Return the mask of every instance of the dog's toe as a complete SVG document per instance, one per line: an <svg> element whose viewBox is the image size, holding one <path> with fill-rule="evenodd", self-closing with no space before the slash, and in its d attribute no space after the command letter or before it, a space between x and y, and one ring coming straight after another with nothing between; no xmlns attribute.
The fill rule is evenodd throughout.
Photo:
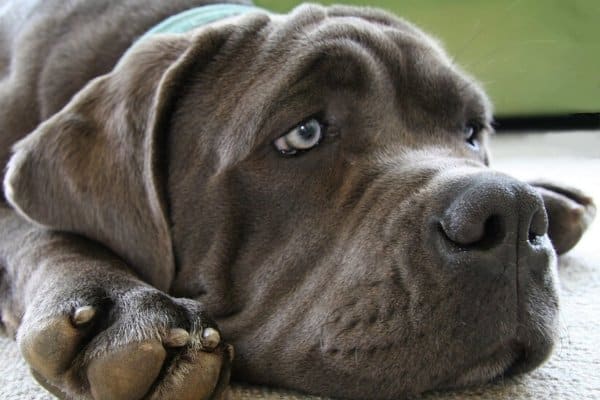
<svg viewBox="0 0 600 400"><path fill-rule="evenodd" d="M68 369L79 351L81 343L85 336L85 332L73 325L69 317L65 316L41 321L34 325L20 339L20 344L21 352L31 368L43 376L51 379L60 375Z"/></svg>
<svg viewBox="0 0 600 400"><path fill-rule="evenodd" d="M131 343L91 361L87 373L91 393L95 400L120 400L141 399L149 390L159 375L167 354L161 343L155 340L149 340L142 342Z"/></svg>
<svg viewBox="0 0 600 400"><path fill-rule="evenodd" d="M189 347L175 357L165 372L165 376L155 390L150 398L154 400L184 400L207 399L217 399L229 380L229 369L230 359L228 347L220 346L210 353L197 348Z"/></svg>

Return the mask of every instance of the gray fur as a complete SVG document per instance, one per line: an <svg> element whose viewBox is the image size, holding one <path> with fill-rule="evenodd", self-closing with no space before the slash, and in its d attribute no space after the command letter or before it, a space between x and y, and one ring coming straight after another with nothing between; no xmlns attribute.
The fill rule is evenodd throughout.
<svg viewBox="0 0 600 400"><path fill-rule="evenodd" d="M532 186L490 170L487 143L491 121L491 105L478 85L451 62L437 43L411 24L380 11L365 8L302 6L283 17L256 12L178 35L160 35L134 45L134 40L161 19L204 1L81 1L7 2L10 20L3 21L0 42L0 149L5 166L4 194L10 205L1 206L0 300L3 329L16 338L38 381L61 398L218 398L228 380L230 367L238 379L336 397L392 399L435 389L482 383L502 375L532 370L549 356L555 338L558 308L553 240L562 253L575 244L596 212L592 200L577 191L548 183ZM327 136L317 148L287 159L276 152L271 142L314 114L327 124ZM223 342L215 349L203 342L202 330L217 323L223 338L237 350L231 365L232 349ZM472 120L483 127L475 148L467 144L462 129ZM96 311L91 322L78 326L72 315L83 306ZM168 346L171 328L190 332L189 342Z"/></svg>

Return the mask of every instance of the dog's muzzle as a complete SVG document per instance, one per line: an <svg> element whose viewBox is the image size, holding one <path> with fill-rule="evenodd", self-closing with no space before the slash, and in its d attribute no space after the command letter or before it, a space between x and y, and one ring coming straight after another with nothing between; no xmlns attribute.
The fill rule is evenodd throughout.
<svg viewBox="0 0 600 400"><path fill-rule="evenodd" d="M529 185L494 175L482 175L467 182L466 187L452 190L448 206L439 216L439 225L436 233L440 244L438 250L442 258L451 263L460 262L461 258L468 258L469 263L494 272L502 271L502 265L495 261L503 254L517 254L520 259L531 259L540 248L542 238L548 231L548 221L541 196ZM523 264L524 268L536 268L535 263L528 262Z"/></svg>
<svg viewBox="0 0 600 400"><path fill-rule="evenodd" d="M442 186L438 209L431 215L429 234L434 245L433 253L439 272L462 298L470 299L471 304L464 304L473 326L481 330L482 335L486 335L485 313L495 314L512 328L504 332L504 338L493 335L506 354L512 353L509 371L519 372L532 369L541 363L549 354L554 338L552 332L557 310L554 304L539 305L554 297L554 284L553 279L555 256L548 235L548 219L542 198L532 186L501 174L484 172L458 181L454 181ZM535 332L538 323L545 327L545 333ZM542 321L536 321L536 315L543 313L547 318Z"/></svg>

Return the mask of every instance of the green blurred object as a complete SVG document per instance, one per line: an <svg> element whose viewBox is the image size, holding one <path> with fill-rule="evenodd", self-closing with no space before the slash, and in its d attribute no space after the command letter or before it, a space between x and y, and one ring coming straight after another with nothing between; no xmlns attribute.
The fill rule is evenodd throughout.
<svg viewBox="0 0 600 400"><path fill-rule="evenodd" d="M600 0L489 0L485 1L469 0L342 0L338 1L322 1L321 5L339 3L383 8L407 19L441 40L454 60L482 83L495 104L496 114L501 116L558 115L577 113L600 113ZM258 5L274 11L285 12L302 2L290 0L255 0Z"/></svg>

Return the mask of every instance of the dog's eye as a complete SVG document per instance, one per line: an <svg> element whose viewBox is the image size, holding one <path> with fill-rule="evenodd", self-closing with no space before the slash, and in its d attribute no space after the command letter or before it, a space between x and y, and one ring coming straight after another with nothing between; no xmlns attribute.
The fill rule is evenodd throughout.
<svg viewBox="0 0 600 400"><path fill-rule="evenodd" d="M479 138L482 128L481 124L472 121L472 122L467 123L463 129L463 133L466 143L470 146L475 149L479 149Z"/></svg>
<svg viewBox="0 0 600 400"><path fill-rule="evenodd" d="M316 118L312 118L301 123L295 127L286 134L280 137L273 142L274 145L279 152L284 155L294 155L300 152L309 150L317 146L321 141L324 135L325 128Z"/></svg>

